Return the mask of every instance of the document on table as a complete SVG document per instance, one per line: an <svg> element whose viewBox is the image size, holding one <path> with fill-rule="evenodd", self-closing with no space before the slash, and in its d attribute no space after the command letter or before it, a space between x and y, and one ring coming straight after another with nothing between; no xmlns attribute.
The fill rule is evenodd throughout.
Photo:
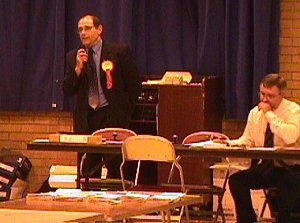
<svg viewBox="0 0 300 223"><path fill-rule="evenodd" d="M186 194L179 192L163 192L152 196L152 199L172 201L172 200L176 200L184 196Z"/></svg>
<svg viewBox="0 0 300 223"><path fill-rule="evenodd" d="M34 139L33 142L38 143L49 143L49 139Z"/></svg>
<svg viewBox="0 0 300 223"><path fill-rule="evenodd" d="M279 147L276 149L281 150L294 151L299 151L300 153L300 147Z"/></svg>
<svg viewBox="0 0 300 223"><path fill-rule="evenodd" d="M135 191L106 191L108 192L102 191L82 191L79 189L63 189L59 188L55 192L37 193L31 193L27 194L26 201L30 202L31 201L47 201L51 202L68 201L72 201L76 202L85 201L94 203L99 202L106 202L110 204L117 204L123 201L137 199L144 200L162 200L171 202L175 200L179 199L185 195L185 193L177 192L163 192L159 193L155 192Z"/></svg>
<svg viewBox="0 0 300 223"><path fill-rule="evenodd" d="M249 147L251 148L247 148L247 150L256 151L275 151L279 148L273 147Z"/></svg>
<svg viewBox="0 0 300 223"><path fill-rule="evenodd" d="M191 148L195 147L210 148L227 148L226 144L216 142L209 140L208 141L198 142L189 144L185 144L185 145L189 145Z"/></svg>
<svg viewBox="0 0 300 223"><path fill-rule="evenodd" d="M121 145L125 142L123 141L109 140L105 140L106 145L107 144L117 145Z"/></svg>

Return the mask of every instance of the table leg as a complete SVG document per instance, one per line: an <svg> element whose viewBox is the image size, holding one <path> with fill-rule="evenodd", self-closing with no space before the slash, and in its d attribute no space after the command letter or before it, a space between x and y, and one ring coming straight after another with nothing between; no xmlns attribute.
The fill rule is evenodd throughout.
<svg viewBox="0 0 300 223"><path fill-rule="evenodd" d="M76 184L76 188L79 189L80 189L80 185L81 173L80 174L81 170L80 166L81 162L81 158L82 154L81 153L77 153L77 165L76 163L77 167L77 173Z"/></svg>

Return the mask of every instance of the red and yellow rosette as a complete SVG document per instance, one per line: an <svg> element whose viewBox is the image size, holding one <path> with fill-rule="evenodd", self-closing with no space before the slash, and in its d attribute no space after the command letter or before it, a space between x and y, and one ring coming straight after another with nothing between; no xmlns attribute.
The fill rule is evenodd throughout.
<svg viewBox="0 0 300 223"><path fill-rule="evenodd" d="M113 65L112 61L108 60L104 61L102 63L102 70L106 72L107 84L107 89L112 89L113 85L112 75L111 73L113 69L114 66Z"/></svg>

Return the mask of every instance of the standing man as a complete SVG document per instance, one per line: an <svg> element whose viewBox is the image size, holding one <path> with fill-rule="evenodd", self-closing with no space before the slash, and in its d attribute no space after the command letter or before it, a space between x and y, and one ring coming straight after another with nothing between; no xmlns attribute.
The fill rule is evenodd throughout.
<svg viewBox="0 0 300 223"><path fill-rule="evenodd" d="M109 127L113 127L128 128L138 95L141 89L141 85L137 67L132 55L128 47L122 44L116 43L108 43L101 39L101 35L103 28L98 17L88 14L79 19L77 29L82 45L78 48L71 51L67 54L65 77L63 84L63 90L66 95L77 95L77 103L74 115L74 131L78 133L83 133L90 134L99 129ZM99 171L92 168L101 162L101 158L108 162L106 164L109 177L119 177L119 167L121 160L121 156L105 156L97 154L87 154L87 158L83 170L84 175L92 176L99 175Z"/></svg>
<svg viewBox="0 0 300 223"><path fill-rule="evenodd" d="M260 103L251 110L249 114L246 127L242 136L236 140L230 140L229 144L245 145L251 147L271 147L276 146L287 147L300 146L300 106L296 103L288 100L283 97L286 89L286 82L279 74L268 74L262 80L259 87L259 91ZM229 187L234 200L238 223L253 223L257 221L256 215L252 205L250 193L250 189L263 189L273 187L277 188L278 210L278 223L290 223L290 212L293 205L299 192L300 176L300 161L292 160L276 161L278 160L263 160L257 164L253 165L249 169L238 172L230 176L229 181Z"/></svg>

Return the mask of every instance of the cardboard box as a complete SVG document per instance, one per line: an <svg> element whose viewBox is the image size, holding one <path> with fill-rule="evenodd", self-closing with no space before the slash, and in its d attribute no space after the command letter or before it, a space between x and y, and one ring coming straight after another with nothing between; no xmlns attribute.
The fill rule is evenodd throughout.
<svg viewBox="0 0 300 223"><path fill-rule="evenodd" d="M16 199L20 199L24 197L27 185L27 182L20 179L17 179L13 185L12 184L11 190L10 197L9 199L11 200Z"/></svg>
<svg viewBox="0 0 300 223"><path fill-rule="evenodd" d="M60 134L58 133L54 133L56 134L49 134L49 142L60 142Z"/></svg>
<svg viewBox="0 0 300 223"><path fill-rule="evenodd" d="M97 144L101 144L102 142L102 136L100 135L95 136L89 135L85 135L67 134L61 134L57 133L55 134L50 134L49 137L49 142L53 142L70 143L80 143Z"/></svg>
<svg viewBox="0 0 300 223"><path fill-rule="evenodd" d="M20 199L24 197L24 195L26 188L27 184L25 181L18 179L16 179L16 180L11 187L4 186L0 186L0 201L4 201L16 199Z"/></svg>

